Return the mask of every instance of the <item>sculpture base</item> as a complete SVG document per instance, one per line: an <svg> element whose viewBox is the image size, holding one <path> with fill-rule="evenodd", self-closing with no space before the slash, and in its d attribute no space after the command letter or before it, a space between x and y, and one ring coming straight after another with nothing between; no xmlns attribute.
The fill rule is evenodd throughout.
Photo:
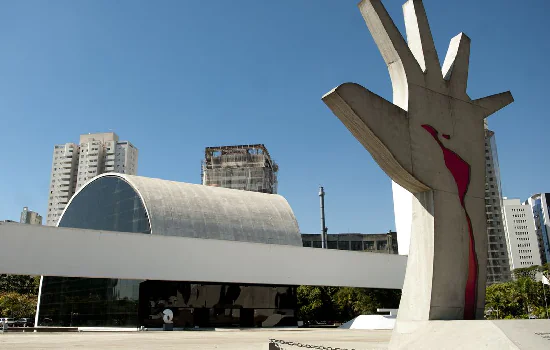
<svg viewBox="0 0 550 350"><path fill-rule="evenodd" d="M436 350L449 349L521 349L550 349L550 320L482 320L468 321L462 320L440 321L406 321L398 320L392 334L389 349L422 349L427 350L432 349Z"/></svg>

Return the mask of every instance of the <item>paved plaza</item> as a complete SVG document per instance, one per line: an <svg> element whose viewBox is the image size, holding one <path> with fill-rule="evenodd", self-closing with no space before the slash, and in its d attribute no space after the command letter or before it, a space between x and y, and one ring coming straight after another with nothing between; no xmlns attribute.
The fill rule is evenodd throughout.
<svg viewBox="0 0 550 350"><path fill-rule="evenodd" d="M163 349L208 350L212 349L229 350L240 350L267 349L267 345L270 338L307 344L328 346L349 349L387 349L392 331L378 331L323 329L251 330L190 331L157 332L97 332L63 333L12 333L0 334L0 349L100 349ZM294 350L300 347L292 346L284 349Z"/></svg>

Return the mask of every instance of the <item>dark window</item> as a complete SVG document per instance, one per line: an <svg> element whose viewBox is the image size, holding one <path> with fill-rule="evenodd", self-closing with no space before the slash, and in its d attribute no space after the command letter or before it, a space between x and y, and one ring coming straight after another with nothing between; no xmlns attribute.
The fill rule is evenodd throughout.
<svg viewBox="0 0 550 350"><path fill-rule="evenodd" d="M341 250L347 250L351 249L349 247L349 241L338 241L338 249Z"/></svg>
<svg viewBox="0 0 550 350"><path fill-rule="evenodd" d="M377 250L386 250L387 246L387 241L378 241L377 244Z"/></svg>
<svg viewBox="0 0 550 350"><path fill-rule="evenodd" d="M351 244L351 250L354 251L358 251L362 250L362 241L352 241Z"/></svg>
<svg viewBox="0 0 550 350"><path fill-rule="evenodd" d="M374 241L364 241L364 250L374 250Z"/></svg>
<svg viewBox="0 0 550 350"><path fill-rule="evenodd" d="M336 241L328 241L327 244L327 248L330 249L337 249L338 247L338 242Z"/></svg>
<svg viewBox="0 0 550 350"><path fill-rule="evenodd" d="M152 328L163 328L162 311L167 308L172 310L174 314L174 327L188 327L193 326L206 327L229 326L250 327L261 326L263 321L273 314L280 315L280 320L276 325L281 326L296 324L294 313L297 307L296 287L288 286L268 286L229 284L216 284L189 282L145 281L139 285L140 300L139 307L139 317L140 325Z"/></svg>

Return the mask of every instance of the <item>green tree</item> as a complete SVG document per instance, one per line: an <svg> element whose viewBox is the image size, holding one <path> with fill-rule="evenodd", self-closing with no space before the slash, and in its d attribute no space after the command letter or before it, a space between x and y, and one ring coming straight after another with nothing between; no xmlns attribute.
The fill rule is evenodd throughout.
<svg viewBox="0 0 550 350"><path fill-rule="evenodd" d="M499 283L488 286L486 290L486 313L489 319L503 319L507 317L511 317L515 318L522 314L523 314L523 301L520 293L514 281L505 283Z"/></svg>
<svg viewBox="0 0 550 350"><path fill-rule="evenodd" d="M534 265L526 268L519 268L512 271L512 276L513 274L514 279L527 278L533 279L534 281L537 274L537 272L541 271L542 267Z"/></svg>
<svg viewBox="0 0 550 350"><path fill-rule="evenodd" d="M36 308L37 300L36 296L30 295L21 294L13 292L9 292L0 294L0 313L3 317L22 318L24 317L29 318L35 317L34 316Z"/></svg>
<svg viewBox="0 0 550 350"><path fill-rule="evenodd" d="M341 321L347 321L363 314L376 314L378 308L398 308L401 295L401 290L378 289L356 288L345 287L340 289L335 295L335 302L339 309L340 317Z"/></svg>
<svg viewBox="0 0 550 350"><path fill-rule="evenodd" d="M298 312L298 319L309 322L317 321L331 321L338 320L338 311L333 301L334 296L339 288L335 287L307 286L299 286L297 290Z"/></svg>
<svg viewBox="0 0 550 350"><path fill-rule="evenodd" d="M297 291L299 308L298 315L299 319L310 322L317 321L334 321L345 322L362 314L375 314L378 308L397 308L399 304L401 294L401 290L373 289L344 287L340 288L336 287L299 286Z"/></svg>
<svg viewBox="0 0 550 350"><path fill-rule="evenodd" d="M488 318L493 319L501 318L499 319L527 318L531 317L546 318L546 310L543 288L543 284L536 278L539 271L547 275L549 266L547 263L545 266L533 266L526 268L517 269L513 271L514 281L505 283L494 284L486 288L486 313Z"/></svg>
<svg viewBox="0 0 550 350"><path fill-rule="evenodd" d="M21 294L37 295L40 281L40 276L15 275L0 274L0 293L9 293L13 292Z"/></svg>

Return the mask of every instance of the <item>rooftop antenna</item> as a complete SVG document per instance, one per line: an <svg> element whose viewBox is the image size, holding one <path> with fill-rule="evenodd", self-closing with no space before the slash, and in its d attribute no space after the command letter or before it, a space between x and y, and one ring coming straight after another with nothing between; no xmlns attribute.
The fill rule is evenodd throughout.
<svg viewBox="0 0 550 350"><path fill-rule="evenodd" d="M325 219L324 202L324 198L325 194L323 186L320 186L319 191L320 203L321 223L321 239L322 247L323 249L327 249L327 228L325 225Z"/></svg>

